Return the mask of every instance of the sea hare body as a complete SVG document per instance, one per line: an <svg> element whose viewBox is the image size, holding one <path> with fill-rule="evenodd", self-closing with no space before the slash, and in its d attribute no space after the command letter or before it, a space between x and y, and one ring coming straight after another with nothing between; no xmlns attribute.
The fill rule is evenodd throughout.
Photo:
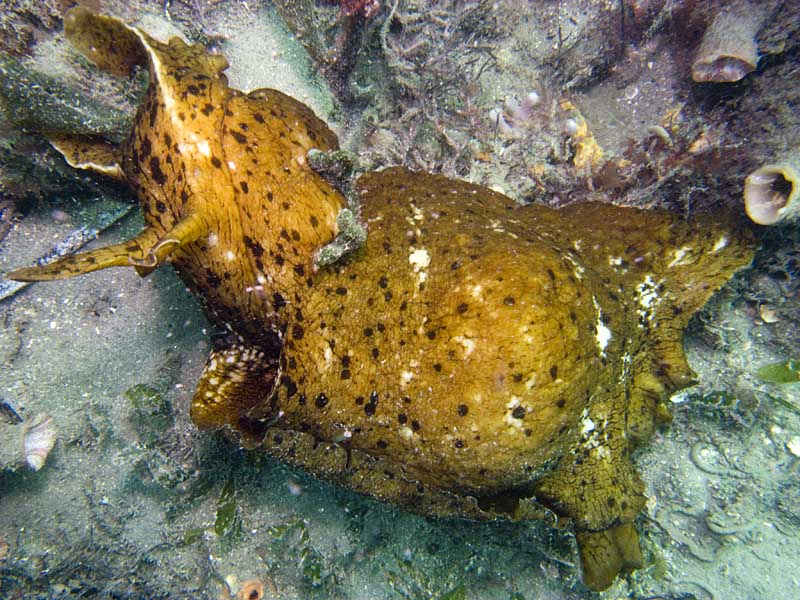
<svg viewBox="0 0 800 600"><path fill-rule="evenodd" d="M127 178L141 198L148 227L132 241L10 274L18 279L55 279L110 266L133 265L141 275L169 260L204 303L211 320L232 332L230 345L212 353L193 400L192 416L199 427L235 431L245 443L327 479L427 515L461 515L475 519L539 517L547 510L574 524L588 586L606 588L621 569L641 566L641 557L633 521L644 505L643 486L628 457L634 443L648 437L657 421L669 417L661 403L666 393L687 385L692 377L681 347L682 331L691 315L753 254L749 238L721 219L699 219L688 225L672 215L593 203L555 211L537 206L519 207L511 199L475 185L398 168L365 175L358 181L367 242L337 263L316 269L314 255L337 237L337 217L346 199L306 164L309 148L335 149L336 137L303 105L273 90L243 94L226 86L223 59L173 39L167 46L117 21L77 7L66 16L67 36L102 66L122 74L141 63L151 69L151 85L129 140L120 148L64 136L55 142L71 163Z"/></svg>

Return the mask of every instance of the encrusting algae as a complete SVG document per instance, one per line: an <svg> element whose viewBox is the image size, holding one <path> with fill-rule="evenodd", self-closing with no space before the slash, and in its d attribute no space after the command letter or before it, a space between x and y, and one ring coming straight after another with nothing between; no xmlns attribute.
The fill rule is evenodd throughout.
<svg viewBox="0 0 800 600"><path fill-rule="evenodd" d="M8 274L22 280L53 280L112 266L133 266L142 276L168 261L203 302L210 320L231 332L229 347L212 352L191 406L197 426L235 431L243 442L328 480L427 515L459 515L474 519L537 518L549 511L575 528L587 586L606 589L621 570L639 567L643 562L633 522L644 504L643 486L629 459L632 448L669 416L661 400L693 380L681 346L682 332L692 314L753 255L751 237L716 215L686 223L671 214L589 203L556 211L539 206L519 207L513 200L480 186L396 167L362 176L357 184L368 234L365 244L331 266L316 267L314 255L338 236L337 216L347 203L343 195L309 167L305 154L312 148L328 151L338 147L334 134L302 104L272 89L244 94L227 86L224 58L176 39L165 45L117 20L76 7L64 18L67 38L101 67L125 75L140 63L150 70L150 86L129 139L120 146L63 136L55 144L72 164L116 174L132 184L142 202L147 228L131 241Z"/></svg>

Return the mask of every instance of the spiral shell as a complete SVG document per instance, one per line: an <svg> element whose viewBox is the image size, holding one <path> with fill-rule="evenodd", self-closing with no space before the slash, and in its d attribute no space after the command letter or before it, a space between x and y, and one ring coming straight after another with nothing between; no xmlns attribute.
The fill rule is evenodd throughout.
<svg viewBox="0 0 800 600"><path fill-rule="evenodd" d="M35 471L37 471L42 468L48 455L54 446L57 435L57 429L53 418L49 415L42 413L26 420L24 424L23 444L25 459L28 466Z"/></svg>

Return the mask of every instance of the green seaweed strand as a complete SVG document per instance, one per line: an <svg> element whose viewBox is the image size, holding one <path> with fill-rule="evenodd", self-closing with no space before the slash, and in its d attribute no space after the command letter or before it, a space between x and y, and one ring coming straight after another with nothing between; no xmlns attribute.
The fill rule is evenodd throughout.
<svg viewBox="0 0 800 600"><path fill-rule="evenodd" d="M789 360L783 362L773 363L765 365L758 369L757 376L763 381L770 383L778 384L795 383L800 382L800 360Z"/></svg>

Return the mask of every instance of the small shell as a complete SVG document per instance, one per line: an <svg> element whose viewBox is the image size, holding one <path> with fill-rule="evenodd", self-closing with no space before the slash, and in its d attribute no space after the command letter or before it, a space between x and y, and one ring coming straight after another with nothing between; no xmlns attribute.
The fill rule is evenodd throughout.
<svg viewBox="0 0 800 600"><path fill-rule="evenodd" d="M759 58L756 38L758 31L767 15L767 11L762 4L755 4L747 0L735 0L723 6L705 33L692 66L692 78L698 82L707 82L728 83L738 81L757 68Z"/></svg>
<svg viewBox="0 0 800 600"><path fill-rule="evenodd" d="M746 178L744 186L744 199L746 214L755 222L762 225L772 225L782 221L796 220L800 215L800 147L789 152L783 162L764 165L754 171Z"/></svg>
<svg viewBox="0 0 800 600"><path fill-rule="evenodd" d="M24 430L23 444L25 459L28 466L36 472L43 466L48 455L52 449L55 443L57 435L57 429L54 421L52 417L46 414L39 414L34 417L26 420L23 426Z"/></svg>
<svg viewBox="0 0 800 600"><path fill-rule="evenodd" d="M777 311L773 306L767 305L761 305L759 308L759 313L760 317L764 323L770 324L778 322L780 318Z"/></svg>

